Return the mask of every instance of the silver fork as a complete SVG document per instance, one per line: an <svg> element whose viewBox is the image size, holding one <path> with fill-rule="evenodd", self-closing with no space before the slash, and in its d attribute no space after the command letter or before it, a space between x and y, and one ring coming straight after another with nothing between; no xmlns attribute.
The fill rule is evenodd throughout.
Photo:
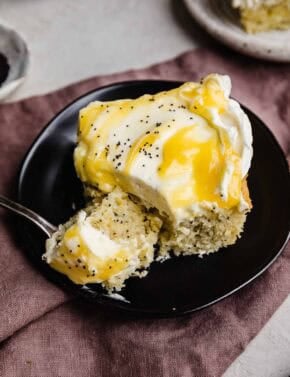
<svg viewBox="0 0 290 377"><path fill-rule="evenodd" d="M57 230L57 228L42 217L33 211L20 204L5 197L1 195L0 196L0 206L4 207L28 219L34 223L36 225L49 237L51 237L53 233Z"/></svg>

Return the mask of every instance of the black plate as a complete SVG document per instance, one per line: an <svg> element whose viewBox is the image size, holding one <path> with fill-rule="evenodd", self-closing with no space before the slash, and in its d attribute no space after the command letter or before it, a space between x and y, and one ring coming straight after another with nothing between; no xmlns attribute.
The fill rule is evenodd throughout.
<svg viewBox="0 0 290 377"><path fill-rule="evenodd" d="M52 270L41 261L41 255L44 251L44 236L29 223L22 223L21 232L25 237L25 243L32 259L49 279L60 285L71 289L75 292L96 301L132 311L155 316L170 316L195 311L211 304L238 290L266 270L281 252L289 234L290 224L290 182L288 168L285 157L274 137L265 125L249 110L245 109L252 123L254 140L254 155L248 181L254 208L248 217L242 238L234 245L201 259L195 256L174 258L161 264L153 263L147 277L143 279L132 278L127 281L126 287L121 293L129 302L124 302L110 298L102 294L98 285L77 286L73 284L64 276ZM55 224L64 223L83 203L81 185L74 172L72 156L76 135L78 111L92 100L111 100L125 98L134 98L146 93L154 93L179 86L180 82L156 81L133 81L107 86L86 94L69 105L52 120L34 143L23 162L19 180L19 200Z"/></svg>

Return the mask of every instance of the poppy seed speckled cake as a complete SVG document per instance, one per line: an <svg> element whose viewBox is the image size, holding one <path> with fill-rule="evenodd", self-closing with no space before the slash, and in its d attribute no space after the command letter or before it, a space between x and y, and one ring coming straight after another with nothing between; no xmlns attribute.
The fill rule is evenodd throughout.
<svg viewBox="0 0 290 377"><path fill-rule="evenodd" d="M148 272L148 267L154 259L160 260L168 258L170 249L176 254L207 254L234 243L242 232L246 217L252 206L247 185L247 176L252 156L252 133L249 119L238 103L230 98L231 82L229 77L211 73L199 83L188 82L175 89L133 99L126 99L104 102L96 101L81 110L79 116L78 141L74 153L74 159L76 171L85 188L90 204L83 214L61 228L56 236L48 241L48 248L45 257L48 263L77 283L98 282L111 290L120 289L128 277ZM127 261L123 268L115 268L119 261L110 248L124 255ZM93 257L107 249L102 255L102 268ZM115 209L100 215L100 210L105 204ZM89 223L89 232L82 231L85 223ZM126 225L123 232L119 233L120 225ZM83 251L79 253L77 245L82 245ZM122 213L121 218L115 217L115 213ZM121 234L116 241L114 233ZM134 218L125 224L132 214ZM75 230L68 233L72 225ZM82 279L75 278L82 273ZM111 241L119 245L109 245ZM91 265L91 258L96 261Z"/></svg>

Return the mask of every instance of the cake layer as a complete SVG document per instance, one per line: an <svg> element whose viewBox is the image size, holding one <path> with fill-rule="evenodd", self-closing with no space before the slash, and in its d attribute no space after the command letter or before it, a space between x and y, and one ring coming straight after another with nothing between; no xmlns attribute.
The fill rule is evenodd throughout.
<svg viewBox="0 0 290 377"><path fill-rule="evenodd" d="M128 195L119 189L115 190L100 201L94 202L79 212L65 224L47 241L46 252L43 257L54 269L66 275L76 284L100 283L109 290L119 290L123 285L125 280L131 276L142 276L146 274L145 270L153 260L154 254L154 246L157 242L162 222L159 217L147 212L145 208L136 204L129 199Z"/></svg>

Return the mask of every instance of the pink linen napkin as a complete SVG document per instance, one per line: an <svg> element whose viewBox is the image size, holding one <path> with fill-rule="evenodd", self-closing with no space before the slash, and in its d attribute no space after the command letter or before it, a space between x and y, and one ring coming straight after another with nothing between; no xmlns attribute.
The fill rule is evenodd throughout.
<svg viewBox="0 0 290 377"><path fill-rule="evenodd" d="M290 249L289 244L271 268L255 281L234 295L215 305L195 314L173 319L146 320L129 318L126 314L114 313L99 306L89 304L72 297L46 280L28 261L21 246L17 243L13 228L14 218L1 210L0 223L0 377L32 377L116 376L215 377L220 376L263 326L290 292ZM231 52L219 52L200 49L183 54L172 60L143 69L89 79L44 96L38 96L15 103L0 105L0 132L0 192L13 198L19 165L27 149L37 135L54 114L75 98L99 86L123 80L142 79L198 80L207 73L214 72L230 74L233 84L233 96L259 115L273 131L286 154L290 158L290 65L272 64L249 59Z"/></svg>

